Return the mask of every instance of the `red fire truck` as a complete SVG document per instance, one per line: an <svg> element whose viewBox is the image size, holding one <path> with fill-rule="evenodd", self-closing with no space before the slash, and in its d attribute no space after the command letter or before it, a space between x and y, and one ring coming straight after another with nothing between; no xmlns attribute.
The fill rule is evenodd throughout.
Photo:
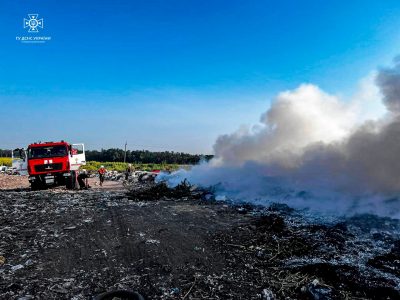
<svg viewBox="0 0 400 300"><path fill-rule="evenodd" d="M13 152L13 169L20 174L28 173L32 190L42 189L48 186L55 186L64 185L68 188L75 188L76 182L77 171L79 167L86 164L84 148L84 144L70 144L64 141L59 142L54 142L34 143L29 145L27 149L15 149Z"/></svg>

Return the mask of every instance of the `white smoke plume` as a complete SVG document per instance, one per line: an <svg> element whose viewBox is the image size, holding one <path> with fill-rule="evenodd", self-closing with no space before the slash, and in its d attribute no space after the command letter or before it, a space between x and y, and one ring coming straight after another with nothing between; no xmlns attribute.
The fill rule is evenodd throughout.
<svg viewBox="0 0 400 300"><path fill-rule="evenodd" d="M396 59L394 67L381 70L362 82L360 92L350 101L344 101L323 91L314 85L304 84L294 90L280 93L276 98L268 111L261 115L261 124L252 128L243 127L233 133L220 136L214 146L215 158L188 171L181 170L171 175L161 175L159 179L166 179L172 186L186 178L192 183L204 186L215 186L220 193L234 200L241 200L259 203L284 202L291 206L326 212L330 210L342 213L371 212L399 217L400 202L398 198L400 194L400 61Z"/></svg>

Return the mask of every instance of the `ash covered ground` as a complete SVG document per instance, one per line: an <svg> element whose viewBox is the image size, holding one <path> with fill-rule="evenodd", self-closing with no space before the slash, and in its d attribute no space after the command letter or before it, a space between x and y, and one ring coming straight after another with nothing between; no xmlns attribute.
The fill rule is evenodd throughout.
<svg viewBox="0 0 400 300"><path fill-rule="evenodd" d="M174 189L152 183L134 183L128 191L118 182L108 182L101 188L92 183L93 189L81 191L68 191L62 188L31 192L28 188L26 177L0 175L0 299L90 299L94 296L107 291L120 289L137 290L147 299L400 299L400 253L399 220L368 215L359 215L330 222L306 219L303 214L285 205L275 204L269 207L256 207L244 204L238 205L213 201L209 193L186 185L181 185Z"/></svg>

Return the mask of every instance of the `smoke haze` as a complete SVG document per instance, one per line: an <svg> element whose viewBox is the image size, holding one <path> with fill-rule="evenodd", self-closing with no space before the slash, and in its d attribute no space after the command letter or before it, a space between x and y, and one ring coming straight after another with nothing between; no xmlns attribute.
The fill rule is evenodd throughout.
<svg viewBox="0 0 400 300"><path fill-rule="evenodd" d="M291 206L324 212L333 211L343 214L359 212L370 212L399 217L400 202L397 197L400 191L400 61L396 59L393 67L382 69L362 81L359 92L350 100L345 101L336 96L328 94L313 84L304 84L293 90L283 92L277 95L269 109L261 115L260 124L251 128L243 127L233 133L220 136L214 146L215 158L208 163L203 163L189 171L180 170L172 175L159 177L174 185L186 177L191 183L206 186L216 186L219 193L233 200L242 200L260 203L285 202Z"/></svg>

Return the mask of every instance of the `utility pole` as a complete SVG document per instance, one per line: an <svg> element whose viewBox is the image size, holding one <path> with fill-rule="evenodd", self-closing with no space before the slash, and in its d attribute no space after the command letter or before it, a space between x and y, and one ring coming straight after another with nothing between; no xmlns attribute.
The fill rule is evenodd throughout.
<svg viewBox="0 0 400 300"><path fill-rule="evenodd" d="M126 163L126 152L127 144L127 140L125 144L124 158L124 163Z"/></svg>

